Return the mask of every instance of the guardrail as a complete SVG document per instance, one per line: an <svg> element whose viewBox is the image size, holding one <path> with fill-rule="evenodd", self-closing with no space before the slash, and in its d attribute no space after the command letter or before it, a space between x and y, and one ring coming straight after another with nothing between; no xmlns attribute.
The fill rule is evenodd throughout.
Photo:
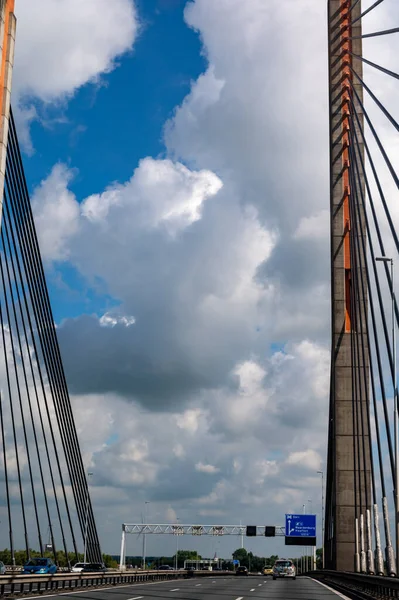
<svg viewBox="0 0 399 600"><path fill-rule="evenodd" d="M390 600L393 598L399 598L399 578L394 578L360 574L358 573L333 571L314 571L307 574L308 576L325 583L331 587L344 594L353 600L369 600L373 598L380 600Z"/></svg>
<svg viewBox="0 0 399 600"><path fill-rule="evenodd" d="M25 594L41 594L46 592L75 590L90 587L115 586L125 584L130 584L139 583L147 581L159 581L177 579L187 577L187 571L148 571L144 572L134 572L114 573L116 572L77 574L75 575L70 573L64 574L59 573L52 575L4 575L0 577L0 596L13 596Z"/></svg>

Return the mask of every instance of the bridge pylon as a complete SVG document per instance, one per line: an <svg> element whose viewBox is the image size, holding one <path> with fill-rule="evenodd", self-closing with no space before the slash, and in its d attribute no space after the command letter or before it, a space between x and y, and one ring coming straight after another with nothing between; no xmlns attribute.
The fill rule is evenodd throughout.
<svg viewBox="0 0 399 600"><path fill-rule="evenodd" d="M330 124L330 201L331 223L331 316L332 338L326 498L325 549L325 565L326 569L366 571L367 549L367 538L370 521L371 499L371 468L369 414L369 351L367 335L367 290L358 286L354 295L354 281L360 279L359 273L365 269L366 256L359 239L366 236L363 205L354 209L352 195L351 152L357 152L364 163L364 150L361 140L354 150L351 146L351 130L354 126L353 111L357 113L356 128L363 127L363 115L360 105L351 95L354 87L362 101L363 90L354 73L362 77L362 61L352 55L362 55L361 23L362 0L328 0L328 17ZM360 175L360 187L364 189L364 181ZM355 352L360 359L355 361Z"/></svg>

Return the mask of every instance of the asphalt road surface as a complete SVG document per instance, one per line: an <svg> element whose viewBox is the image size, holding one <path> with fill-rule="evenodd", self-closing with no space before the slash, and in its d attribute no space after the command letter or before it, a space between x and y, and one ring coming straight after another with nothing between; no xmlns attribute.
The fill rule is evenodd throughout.
<svg viewBox="0 0 399 600"><path fill-rule="evenodd" d="M99 589L90 589L73 592L66 592L44 596L44 598L58 598L74 600L213 600L246 600L250 599L285 600L341 600L346 597L309 578L299 578L294 581L282 579L274 581L270 578L266 578L262 576L249 576L247 577L227 577L207 578L148 583L130 585ZM36 600L37 596L31 596ZM24 600L28 600L25 596Z"/></svg>

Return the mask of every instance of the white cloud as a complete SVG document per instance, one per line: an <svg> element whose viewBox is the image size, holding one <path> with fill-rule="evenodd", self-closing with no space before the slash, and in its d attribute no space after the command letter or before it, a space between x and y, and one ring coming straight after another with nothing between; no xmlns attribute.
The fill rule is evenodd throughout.
<svg viewBox="0 0 399 600"><path fill-rule="evenodd" d="M267 477L278 474L279 468L275 460L264 460L256 463L256 468L257 466L259 476L258 483L263 484Z"/></svg>
<svg viewBox="0 0 399 600"><path fill-rule="evenodd" d="M173 449L173 454L178 458L184 458L186 454L184 448L181 444L180 445L179 443L175 445Z"/></svg>
<svg viewBox="0 0 399 600"><path fill-rule="evenodd" d="M135 324L135 318L132 316L122 315L118 315L108 312L101 316L99 320L99 324L104 327L114 327L119 324L124 325L122 326L129 327Z"/></svg>
<svg viewBox="0 0 399 600"><path fill-rule="evenodd" d="M99 75L111 71L115 66L115 59L131 48L137 34L137 18L134 3L130 0L87 0L83 3L78 0L41 0L40 10L29 0L20 0L16 7L18 23L15 64L14 90L19 98L34 97L46 102L54 102L71 95L80 87L90 81L96 81Z"/></svg>
<svg viewBox="0 0 399 600"><path fill-rule="evenodd" d="M220 179L210 171L203 170L198 172L191 171L179 163L173 163L169 160L155 160L147 158L142 160L132 179L124 186L116 185L99 195L90 196L82 203L82 216L92 223L106 223L112 209L120 211L127 207L128 202L140 206L140 224L142 228L164 228L172 237L201 218L202 204L209 198L215 195L223 187Z"/></svg>
<svg viewBox="0 0 399 600"><path fill-rule="evenodd" d="M166 511L166 516L167 522L174 523L178 522L177 521L177 516L175 511L172 507L168 507Z"/></svg>
<svg viewBox="0 0 399 600"><path fill-rule="evenodd" d="M322 460L319 454L311 449L309 449L304 451L296 452L290 454L287 459L287 464L292 465L297 465L311 470L316 471L321 468Z"/></svg>
<svg viewBox="0 0 399 600"><path fill-rule="evenodd" d="M79 225L79 207L74 196L68 189L68 184L73 176L73 172L61 164L57 164L47 179L36 189L33 201L33 209L35 213L35 223L38 230L43 233L40 237L40 243L42 256L45 260L50 256L55 260L65 260L69 258L68 241L77 232Z"/></svg>
<svg viewBox="0 0 399 600"><path fill-rule="evenodd" d="M205 464L201 462L198 462L195 466L195 470L202 473L213 474L219 473L220 469L215 466L211 464Z"/></svg>
<svg viewBox="0 0 399 600"><path fill-rule="evenodd" d="M110 242L112 238L119 238L119 247L128 242L133 226L140 231L158 230L174 237L201 218L202 205L208 199L216 195L223 185L216 175L206 170L195 172L188 169L179 163L173 163L169 160L156 160L148 158L142 160L130 180L124 185L114 184L102 193L88 197L80 205L67 187L75 173L62 164L56 165L49 176L34 193L33 206L37 227L40 233L42 256L49 261L60 261L69 259L78 234L81 242L87 245L87 235L98 236L107 235Z"/></svg>
<svg viewBox="0 0 399 600"><path fill-rule="evenodd" d="M302 239L319 239L323 241L327 239L330 233L330 212L326 209L306 217L302 217L294 234L294 238L299 240Z"/></svg>
<svg viewBox="0 0 399 600"><path fill-rule="evenodd" d="M20 0L16 6L17 24L17 36L13 82L13 99L14 110L18 124L19 138L28 154L34 151L29 129L32 121L47 121L46 109L49 105L61 109L77 90L88 83L100 84L102 75L111 72L117 65L118 57L131 50L138 33L138 19L134 0L87 0L83 3L78 0L41 0L40 10L29 0Z"/></svg>
<svg viewBox="0 0 399 600"><path fill-rule="evenodd" d="M200 423L200 419L202 415L202 411L198 409L191 409L186 411L180 415L176 419L176 423L179 428L190 432L195 433L199 429Z"/></svg>

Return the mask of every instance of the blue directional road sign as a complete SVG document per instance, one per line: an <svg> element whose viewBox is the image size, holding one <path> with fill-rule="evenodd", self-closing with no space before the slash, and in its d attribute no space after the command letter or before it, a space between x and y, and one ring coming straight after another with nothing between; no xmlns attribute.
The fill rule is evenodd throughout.
<svg viewBox="0 0 399 600"><path fill-rule="evenodd" d="M316 537L316 515L292 514L286 514L286 530L285 535L288 537Z"/></svg>
<svg viewBox="0 0 399 600"><path fill-rule="evenodd" d="M316 515L292 514L286 514L285 533L286 545L316 545Z"/></svg>

